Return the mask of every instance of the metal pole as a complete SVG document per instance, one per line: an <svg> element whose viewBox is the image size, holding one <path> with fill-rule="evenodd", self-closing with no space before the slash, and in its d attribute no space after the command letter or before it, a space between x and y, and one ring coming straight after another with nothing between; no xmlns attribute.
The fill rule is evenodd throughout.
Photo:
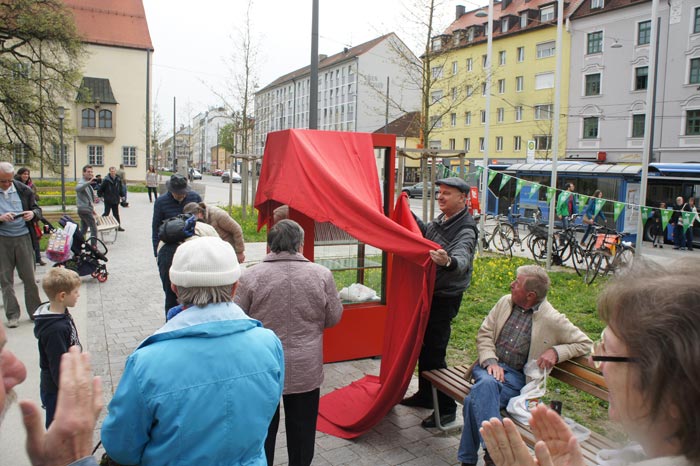
<svg viewBox="0 0 700 466"><path fill-rule="evenodd" d="M59 145L61 172L61 194L62 210L65 214L66 210L65 181L65 166L64 161L65 153L63 139L63 126L65 115L65 107L58 107L59 129Z"/></svg>
<svg viewBox="0 0 700 466"><path fill-rule="evenodd" d="M556 188L557 178L557 169L559 142L560 120L561 94L562 61L563 11L563 0L558 0L557 25L556 52L555 91L554 116L554 133L552 139L553 148L552 155L552 169L550 183L551 187ZM548 235L547 244L547 255L546 266L547 270L551 269L551 257L553 237L553 232L555 213L555 208L557 200L556 190L550 201L549 209L548 230L551 234Z"/></svg>
<svg viewBox="0 0 700 466"><path fill-rule="evenodd" d="M173 132L172 147L173 169L174 172L177 172L177 164L176 141L176 97L173 97Z"/></svg>
<svg viewBox="0 0 700 466"><path fill-rule="evenodd" d="M229 212L231 212L232 206L232 199L233 173L234 171L235 157L231 156L231 162L229 170L230 170L229 177L229 191L228 208Z"/></svg>
<svg viewBox="0 0 700 466"><path fill-rule="evenodd" d="M657 30L660 24L657 22L658 10L658 0L652 0L650 41L649 52L649 65L648 69L653 72L648 73L648 83L646 95L647 107L645 111L645 128L643 149L642 156L642 171L640 185L638 206L636 207L638 211L636 247L635 254L641 258L644 232L644 223L642 217L642 213L641 206L646 204L648 173L648 168L652 150L652 133L654 129L654 123L653 119L655 107L655 101L656 75L654 71L657 65L658 45L658 35Z"/></svg>
<svg viewBox="0 0 700 466"><path fill-rule="evenodd" d="M312 0L312 23L311 52L310 75L309 125L309 129L317 129L318 125L317 121L318 93L318 65L319 67L318 50L319 10L319 0Z"/></svg>
<svg viewBox="0 0 700 466"><path fill-rule="evenodd" d="M74 135L73 139L74 153L74 161L73 166L74 164L74 181L77 182L77 157L76 142L76 138Z"/></svg>
<svg viewBox="0 0 700 466"><path fill-rule="evenodd" d="M481 203L480 228L483 233L485 230L485 220L487 208L488 178L488 165L489 143L490 121L491 85L492 83L492 60L493 38L493 18L494 0L489 0L488 11L488 23L487 28L488 34L487 38L486 91L485 117L484 140L483 167L481 185ZM479 252L483 252L482 241L478 241Z"/></svg>

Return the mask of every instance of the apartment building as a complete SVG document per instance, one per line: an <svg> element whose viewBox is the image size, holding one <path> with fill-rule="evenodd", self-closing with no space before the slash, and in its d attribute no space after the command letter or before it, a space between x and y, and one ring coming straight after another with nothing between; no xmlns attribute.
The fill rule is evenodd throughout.
<svg viewBox="0 0 700 466"><path fill-rule="evenodd" d="M319 57L318 106L318 129L325 130L371 132L384 125L387 119L385 108L388 81L390 102L388 120L392 121L408 111L418 110L420 103L420 87L408 76L407 69L419 67L419 60L393 32L354 47L344 49L340 52L330 56L323 55ZM255 153L262 154L267 133L284 129L309 127L309 109L310 67L306 66L278 78L255 94Z"/></svg>
<svg viewBox="0 0 700 466"><path fill-rule="evenodd" d="M469 160L482 160L485 151L486 99L487 93L491 94L489 127L488 156L490 162L525 160L528 141L534 141L536 158L551 158L554 126L554 118L556 51L556 4L548 0L505 0L494 4L493 37L490 88L487 77L487 56L488 22L484 8L467 12L463 6L457 6L455 21L440 35L433 38L431 46L431 74L434 84L431 90L430 122L432 129L428 143L431 148L464 151ZM563 41L562 108L567 105L569 35L564 33ZM560 154L564 151L567 120L564 115L560 119Z"/></svg>
<svg viewBox="0 0 700 466"><path fill-rule="evenodd" d="M584 0L571 15L571 83L569 89L569 123L566 158L587 160L602 159L612 162L641 162L643 153L646 113L654 112L650 162L675 162L700 161L700 37L700 0L659 2L658 14L659 38L656 50L651 49L651 2L646 0ZM649 105L646 95L652 73L656 73L654 105ZM650 69L650 55L657 52L657 69Z"/></svg>

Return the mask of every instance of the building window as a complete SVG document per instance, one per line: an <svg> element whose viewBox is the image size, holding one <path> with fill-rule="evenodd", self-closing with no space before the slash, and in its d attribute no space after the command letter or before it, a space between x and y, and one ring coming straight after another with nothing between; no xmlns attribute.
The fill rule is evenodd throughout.
<svg viewBox="0 0 700 466"><path fill-rule="evenodd" d="M504 119L505 111L503 107L499 107L498 109L497 107L497 120L499 123L504 121Z"/></svg>
<svg viewBox="0 0 700 466"><path fill-rule="evenodd" d="M481 110L480 113L480 120L482 124L485 124L486 122L486 112L485 110Z"/></svg>
<svg viewBox="0 0 700 466"><path fill-rule="evenodd" d="M554 72L548 72L546 73L542 73L535 75L535 89L537 90L546 89L550 89L554 87Z"/></svg>
<svg viewBox="0 0 700 466"><path fill-rule="evenodd" d="M523 62L525 58L525 47L522 46L517 48L517 62Z"/></svg>
<svg viewBox="0 0 700 466"><path fill-rule="evenodd" d="M499 79L498 82L498 90L500 94L506 93L505 92L505 87L506 82L505 79Z"/></svg>
<svg viewBox="0 0 700 466"><path fill-rule="evenodd" d="M483 82L482 85L482 96L486 96L486 82Z"/></svg>
<svg viewBox="0 0 700 466"><path fill-rule="evenodd" d="M552 104L544 104L542 105L536 105L534 109L535 116L535 120L551 120L552 118L553 108Z"/></svg>
<svg viewBox="0 0 700 466"><path fill-rule="evenodd" d="M515 121L522 121L523 111L523 107L521 106L516 106L515 109Z"/></svg>
<svg viewBox="0 0 700 466"><path fill-rule="evenodd" d="M88 164L96 166L104 166L104 146L100 145L88 145Z"/></svg>
<svg viewBox="0 0 700 466"><path fill-rule="evenodd" d="M122 146L122 162L125 166L129 166L133 167L137 166L136 146Z"/></svg>
<svg viewBox="0 0 700 466"><path fill-rule="evenodd" d="M634 114L632 117L632 138L640 138L644 137L645 129L645 114Z"/></svg>
<svg viewBox="0 0 700 466"><path fill-rule="evenodd" d="M700 83L700 58L694 58L690 60L690 63L689 84L696 84Z"/></svg>
<svg viewBox="0 0 700 466"><path fill-rule="evenodd" d="M585 76L585 96L595 96L600 95L601 91L600 87L601 83L601 76L600 73L590 74Z"/></svg>
<svg viewBox="0 0 700 466"><path fill-rule="evenodd" d="M431 45L432 51L439 51L441 48L442 43L440 38L435 38L437 39L433 39Z"/></svg>
<svg viewBox="0 0 700 466"><path fill-rule="evenodd" d="M635 68L635 85L634 90L643 90L647 89L648 77L648 66L644 66Z"/></svg>
<svg viewBox="0 0 700 466"><path fill-rule="evenodd" d="M516 91L518 92L522 92L524 87L524 77L522 76L517 76L516 79Z"/></svg>
<svg viewBox="0 0 700 466"><path fill-rule="evenodd" d="M467 97L471 97L473 94L473 86L471 85L467 85L466 88L466 93Z"/></svg>
<svg viewBox="0 0 700 466"><path fill-rule="evenodd" d="M452 64L452 74L455 75L457 74L458 70L458 63L457 61L453 61Z"/></svg>
<svg viewBox="0 0 700 466"><path fill-rule="evenodd" d="M686 135L700 135L700 110L687 110L686 113Z"/></svg>
<svg viewBox="0 0 700 466"><path fill-rule="evenodd" d="M541 44L537 44L537 57L538 59L551 57L555 55L556 51L556 41L551 41Z"/></svg>
<svg viewBox="0 0 700 466"><path fill-rule="evenodd" d="M59 146L58 144L52 144L52 152L53 160L54 164L59 165L61 157ZM63 165L68 167L69 163L69 158L68 145L64 143L63 150Z"/></svg>
<svg viewBox="0 0 700 466"><path fill-rule="evenodd" d="M429 149L435 150L439 150L442 148L441 141L439 140L433 140L429 141Z"/></svg>
<svg viewBox="0 0 700 466"><path fill-rule="evenodd" d="M599 9L604 7L604 0L591 0L591 9Z"/></svg>
<svg viewBox="0 0 700 466"><path fill-rule="evenodd" d="M514 150L514 151L518 152L521 151L522 141L521 136L514 136L513 144Z"/></svg>
<svg viewBox="0 0 700 466"><path fill-rule="evenodd" d="M442 126L442 120L440 117L436 116L431 116L430 119L431 127L434 128L441 128Z"/></svg>
<svg viewBox="0 0 700 466"><path fill-rule="evenodd" d="M535 135L534 138L536 146L536 150L550 150L551 148L551 136L547 135Z"/></svg>
<svg viewBox="0 0 700 466"><path fill-rule="evenodd" d="M471 125L471 112L469 111L467 112L465 112L465 125Z"/></svg>
<svg viewBox="0 0 700 466"><path fill-rule="evenodd" d="M700 33L700 7L694 9L694 20L693 33Z"/></svg>
<svg viewBox="0 0 700 466"><path fill-rule="evenodd" d="M484 152L485 148L485 141L483 137L480 137L479 140L479 148L480 152Z"/></svg>
<svg viewBox="0 0 700 466"><path fill-rule="evenodd" d="M543 22L550 21L554 19L555 15L554 5L549 5L551 6L547 6L540 9L540 21Z"/></svg>
<svg viewBox="0 0 700 466"><path fill-rule="evenodd" d="M496 139L496 151L498 152L502 152L503 150L503 137L499 136L497 136Z"/></svg>
<svg viewBox="0 0 700 466"><path fill-rule="evenodd" d="M595 31L597 32L587 33L587 54L602 53L603 33L602 31Z"/></svg>
<svg viewBox="0 0 700 466"><path fill-rule="evenodd" d="M458 96L457 88L453 88L455 87L451 88L451 97L453 102L455 102L457 100Z"/></svg>
<svg viewBox="0 0 700 466"><path fill-rule="evenodd" d="M501 65L501 66L506 64L506 51L499 51L499 65Z"/></svg>
<svg viewBox="0 0 700 466"><path fill-rule="evenodd" d="M449 148L449 150L453 150L453 152L456 148L456 144L455 139L452 138L448 140Z"/></svg>
<svg viewBox="0 0 700 466"><path fill-rule="evenodd" d="M99 111L99 128L112 128L112 112L109 110L103 110Z"/></svg>
<svg viewBox="0 0 700 466"><path fill-rule="evenodd" d="M95 119L95 110L91 109L82 109L82 128L95 128L96 124Z"/></svg>
<svg viewBox="0 0 700 466"><path fill-rule="evenodd" d="M650 43L651 29L651 22L652 21L649 20L638 23L637 45L646 45Z"/></svg>
<svg viewBox="0 0 700 466"><path fill-rule="evenodd" d="M599 117L588 117L583 119L583 139L598 139L598 133Z"/></svg>
<svg viewBox="0 0 700 466"><path fill-rule="evenodd" d="M464 151L468 153L469 151L470 153L470 138L464 138Z"/></svg>
<svg viewBox="0 0 700 466"><path fill-rule="evenodd" d="M508 30L509 23L509 19L506 17L507 18L503 18L501 22L501 33L506 33Z"/></svg>
<svg viewBox="0 0 700 466"><path fill-rule="evenodd" d="M26 165L28 162L28 147L24 144L18 143L13 145L14 165Z"/></svg>
<svg viewBox="0 0 700 466"><path fill-rule="evenodd" d="M473 62L472 58L467 58L466 61L466 70L468 71L472 71L473 66Z"/></svg>
<svg viewBox="0 0 700 466"><path fill-rule="evenodd" d="M441 66L437 67L433 67L431 71L432 72L432 76L434 79L438 79L442 78L443 74L443 67Z"/></svg>
<svg viewBox="0 0 700 466"><path fill-rule="evenodd" d="M482 55L482 67L485 68L486 68L487 64L487 54L483 54L485 55Z"/></svg>
<svg viewBox="0 0 700 466"><path fill-rule="evenodd" d="M455 113L451 113L450 118L452 128L453 126L454 128L457 124L457 114Z"/></svg>
<svg viewBox="0 0 700 466"><path fill-rule="evenodd" d="M521 28L525 28L527 26L528 22L528 14L527 12L523 12L520 16L520 26Z"/></svg>
<svg viewBox="0 0 700 466"><path fill-rule="evenodd" d="M431 97L432 101L433 104L438 103L442 98L443 94L442 90L438 90L431 93Z"/></svg>

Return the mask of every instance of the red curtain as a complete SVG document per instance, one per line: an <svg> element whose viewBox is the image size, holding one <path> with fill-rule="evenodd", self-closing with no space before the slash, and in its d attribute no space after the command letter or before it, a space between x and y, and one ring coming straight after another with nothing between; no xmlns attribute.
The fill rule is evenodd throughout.
<svg viewBox="0 0 700 466"><path fill-rule="evenodd" d="M428 251L439 246L422 237L410 212L406 196L401 195L391 220L384 216L371 134L304 130L287 130L268 134L263 165L255 203L259 211L259 227L269 222L275 207L284 204L319 222L330 222L359 240L393 254L393 266L388 278L386 299L388 308L386 330L379 376L369 375L321 398L317 430L344 438L354 438L371 429L404 396L416 363L429 313L435 273Z"/></svg>

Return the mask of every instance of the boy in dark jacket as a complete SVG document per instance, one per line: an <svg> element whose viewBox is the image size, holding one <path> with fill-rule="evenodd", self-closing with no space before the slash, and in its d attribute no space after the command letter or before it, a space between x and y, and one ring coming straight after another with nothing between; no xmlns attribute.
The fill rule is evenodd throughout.
<svg viewBox="0 0 700 466"><path fill-rule="evenodd" d="M59 374L59 368L62 355L67 352L70 347L75 345L80 346L77 330L68 308L75 306L80 295L79 290L81 282L78 273L65 268L51 268L42 281L42 287L50 301L41 305L34 314L35 320L34 334L38 340L38 347L40 355L40 394L42 403L46 410L46 429L51 424L55 412L58 392Z"/></svg>

